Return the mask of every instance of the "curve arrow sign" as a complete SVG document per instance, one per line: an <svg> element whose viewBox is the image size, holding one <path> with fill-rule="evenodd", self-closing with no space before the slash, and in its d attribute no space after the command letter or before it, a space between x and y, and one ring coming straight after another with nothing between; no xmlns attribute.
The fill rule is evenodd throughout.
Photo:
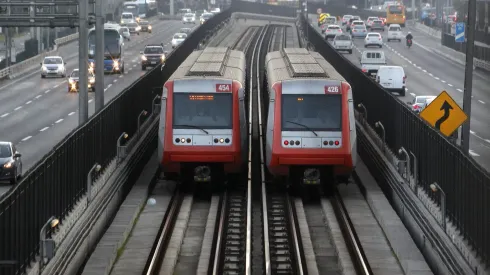
<svg viewBox="0 0 490 275"><path fill-rule="evenodd" d="M440 109L440 110L444 110L444 112L443 116L436 121L435 126L436 129L440 130L440 128L441 124L449 118L450 114L450 110L454 108L446 101L445 100Z"/></svg>

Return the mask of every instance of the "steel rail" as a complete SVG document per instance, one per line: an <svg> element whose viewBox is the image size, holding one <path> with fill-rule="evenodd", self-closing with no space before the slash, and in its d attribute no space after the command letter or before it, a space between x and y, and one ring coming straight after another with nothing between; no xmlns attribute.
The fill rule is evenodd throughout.
<svg viewBox="0 0 490 275"><path fill-rule="evenodd" d="M168 211L164 220L160 235L158 237L158 241L151 256L151 259L146 270L143 274L150 275L158 274L161 262L165 255L165 251L168 245L168 243L172 235L173 230L182 202L184 198L184 194L179 191L178 190L172 199L170 207Z"/></svg>
<svg viewBox="0 0 490 275"><path fill-rule="evenodd" d="M340 195L337 190L335 190L332 199L332 204L336 215L342 230L343 236L346 241L353 259L357 274L368 275L374 275L373 271L372 271L366 256L356 232L345 206Z"/></svg>
<svg viewBox="0 0 490 275"><path fill-rule="evenodd" d="M226 190L223 195L222 194L220 217L216 240L216 246L213 264L212 274L215 275L219 275L219 272L222 249L222 242L223 238L224 230L226 215L226 206L228 203L228 193Z"/></svg>

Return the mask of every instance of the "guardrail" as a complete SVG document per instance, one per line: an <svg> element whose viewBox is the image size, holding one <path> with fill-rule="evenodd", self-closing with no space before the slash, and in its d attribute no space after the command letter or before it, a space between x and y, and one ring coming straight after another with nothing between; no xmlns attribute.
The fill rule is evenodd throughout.
<svg viewBox="0 0 490 275"><path fill-rule="evenodd" d="M302 30L308 29L310 43L352 86L356 106L361 105L367 123L374 129L376 124L384 126L384 136L386 144L392 152L397 152L401 148L411 153L410 160L416 158L414 165L409 165L409 173L416 175L420 188L430 195L431 200L438 201L437 195L432 192L431 184L437 182L445 192L446 198L445 203L447 217L458 229L467 242L474 248L475 252L486 264L490 264L490 234L490 216L485 213L490 207L490 174L458 146L454 144L424 121L394 95L384 89L337 51L302 17Z"/></svg>
<svg viewBox="0 0 490 275"><path fill-rule="evenodd" d="M26 71L27 69L31 69L35 64L37 66L44 58L46 56L52 55L56 53L58 47L74 41L74 40L78 39L78 32L55 40L55 45L53 50L46 52L44 52L21 62L1 70L0 71L0 79L8 78L12 79Z"/></svg>

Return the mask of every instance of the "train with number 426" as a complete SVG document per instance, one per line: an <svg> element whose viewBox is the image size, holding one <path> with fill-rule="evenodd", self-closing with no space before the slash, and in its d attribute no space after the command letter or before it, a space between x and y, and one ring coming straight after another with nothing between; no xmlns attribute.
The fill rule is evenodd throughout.
<svg viewBox="0 0 490 275"><path fill-rule="evenodd" d="M319 53L300 48L286 48L282 50L268 53L266 57L266 69L269 100L266 130L266 166L275 179L290 185L333 185L339 183L347 183L356 163L357 158L356 141L356 133L353 98L351 86Z"/></svg>
<svg viewBox="0 0 490 275"><path fill-rule="evenodd" d="M246 67L246 60L243 52L224 47L208 47L203 50L195 51L181 64L164 85L162 96L159 130L159 141L158 146L159 160L165 176L170 179L175 178L183 182L223 182L232 176L240 174L246 166L248 154L247 127L244 95Z"/></svg>

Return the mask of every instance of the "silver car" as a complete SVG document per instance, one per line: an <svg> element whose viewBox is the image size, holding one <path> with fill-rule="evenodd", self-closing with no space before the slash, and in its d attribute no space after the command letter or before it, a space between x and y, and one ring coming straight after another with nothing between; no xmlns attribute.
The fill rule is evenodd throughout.
<svg viewBox="0 0 490 275"><path fill-rule="evenodd" d="M436 96L416 96L411 102L407 102L408 105L410 105L412 111L416 112L414 113L419 113L423 110L426 105L427 101L431 100L430 101L429 103L433 101L432 100L436 98Z"/></svg>
<svg viewBox="0 0 490 275"><path fill-rule="evenodd" d="M18 180L22 174L22 165L21 154L17 151L15 146L12 142L8 142L0 141L0 181L8 181L12 184L16 184Z"/></svg>
<svg viewBox="0 0 490 275"><path fill-rule="evenodd" d="M182 21L185 25L186 24L188 23L195 24L196 18L195 14L191 13L187 13L183 15Z"/></svg>
<svg viewBox="0 0 490 275"><path fill-rule="evenodd" d="M176 33L173 37L172 41L171 42L172 48L176 48L179 45L187 38L187 34L183 33Z"/></svg>
<svg viewBox="0 0 490 275"><path fill-rule="evenodd" d="M63 61L62 57L58 56L48 56L44 58L43 62L40 63L41 67L41 78L52 77L60 77L64 78L66 75L66 62Z"/></svg>
<svg viewBox="0 0 490 275"><path fill-rule="evenodd" d="M351 27L351 36L354 38L359 37L363 38L366 37L367 33L367 30L365 26L363 25L356 25Z"/></svg>

